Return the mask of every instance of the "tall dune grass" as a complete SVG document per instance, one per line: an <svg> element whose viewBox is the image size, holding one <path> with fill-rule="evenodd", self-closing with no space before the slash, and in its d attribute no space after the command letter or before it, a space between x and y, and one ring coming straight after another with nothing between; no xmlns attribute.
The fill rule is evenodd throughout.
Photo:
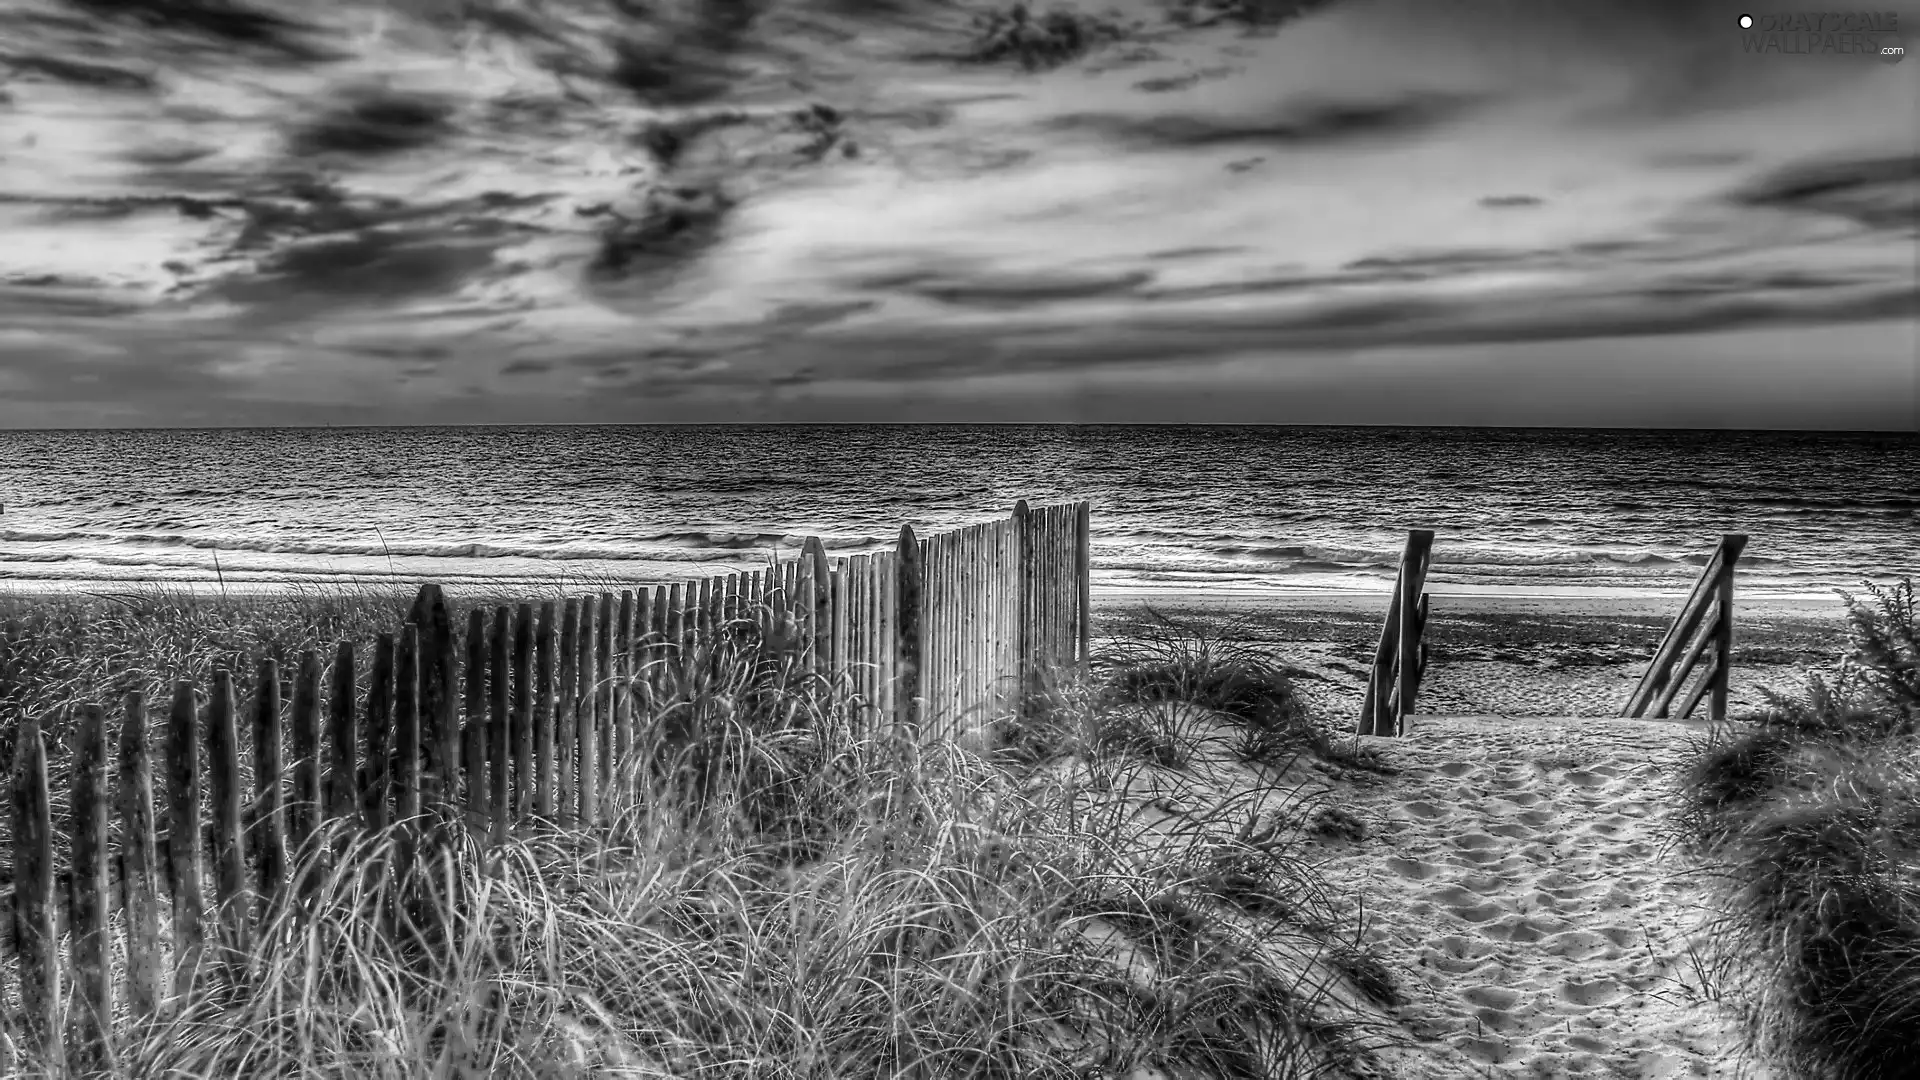
<svg viewBox="0 0 1920 1080"><path fill-rule="evenodd" d="M309 899L279 912L251 953L207 966L196 989L149 1022L120 1021L126 1076L598 1077L1103 1076L1309 1077L1360 1068L1383 1034L1355 1003L1395 1001L1395 980L1335 915L1300 851L1300 826L1272 808L1287 801L1282 760L1264 759L1270 786L1192 809L1174 835L1148 841L1125 794L1136 777L1165 767L1138 738L1101 735L1135 708L1190 699L1226 725L1263 725L1301 753L1317 746L1282 684L1224 694L1252 672L1174 633L1111 657L1090 679L1062 672L1030 732L1086 732L1041 754L973 753L858 724L849 688L801 669L743 622L736 633L672 660L661 692L642 692L645 737L619 765L634 791L596 831L533 827L492 851L462 833L417 862L402 858L407 832L318 834L295 862ZM244 602L60 601L10 607L0 680L0 729L33 710L164 685L247 655L280 655L393 628L406 609L403 594L340 591ZM1195 676L1193 687L1155 682L1171 665Z"/></svg>
<svg viewBox="0 0 1920 1080"><path fill-rule="evenodd" d="M1772 696L1766 711L1708 739L1682 783L1674 837L1703 867L1713 887L1718 968L1732 977L1723 992L1744 1004L1748 1049L1787 1077L1844 1080L1915 1075L1920 1043L1920 654L1912 581L1873 590L1871 605L1849 595L1851 654L1832 680L1813 676L1803 697Z"/></svg>

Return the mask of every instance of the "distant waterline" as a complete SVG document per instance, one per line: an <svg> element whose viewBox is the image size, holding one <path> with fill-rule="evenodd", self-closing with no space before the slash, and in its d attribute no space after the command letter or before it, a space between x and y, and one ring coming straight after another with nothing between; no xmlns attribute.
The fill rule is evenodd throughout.
<svg viewBox="0 0 1920 1080"><path fill-rule="evenodd" d="M816 534L837 554L890 546L904 521L924 533L1005 513L1015 501L1093 500L1095 586L1114 589L1229 588L1239 591L1379 592L1389 580L1407 527L1437 530L1433 592L1643 593L1685 588L1721 531L1750 533L1742 589L1781 596L1818 595L1914 573L1920 560L1915 438L1895 435L1438 429L1062 426L903 427L742 427L338 428L0 433L0 588L226 581L237 586L353 579L460 583L576 579L659 582L760 563Z"/></svg>

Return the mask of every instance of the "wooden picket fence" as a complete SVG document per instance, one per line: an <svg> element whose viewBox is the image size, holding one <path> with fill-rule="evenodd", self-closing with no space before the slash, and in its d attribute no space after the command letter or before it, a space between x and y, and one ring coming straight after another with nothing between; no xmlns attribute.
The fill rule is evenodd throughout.
<svg viewBox="0 0 1920 1080"><path fill-rule="evenodd" d="M423 586L404 625L365 648L341 641L326 664L318 650L303 652L289 677L272 658L260 660L244 708L231 673L216 671L206 692L187 679L172 685L157 803L145 695L129 693L114 724L98 704L75 709L65 884L57 872L53 793L41 720L22 717L10 781L13 830L11 961L25 1046L0 1041L0 1075L16 1075L22 1061L67 1062L82 1074L112 1069L116 1002L147 1017L190 989L205 961L244 955L263 922L295 890L288 869L324 822L381 830L393 822L465 821L469 834L495 844L523 825L594 827L634 776L621 768L678 649L756 624L746 640L796 652L791 661L850 686L865 720L931 737L991 743L993 721L1025 710L1058 668L1084 663L1088 648L1089 504L1029 508L1021 502L1011 517L921 539L904 527L895 550L830 560L814 538L792 560L683 585L471 610L461 632L438 585ZM370 664L364 697L356 693L360 665ZM108 850L116 821L120 850Z"/></svg>

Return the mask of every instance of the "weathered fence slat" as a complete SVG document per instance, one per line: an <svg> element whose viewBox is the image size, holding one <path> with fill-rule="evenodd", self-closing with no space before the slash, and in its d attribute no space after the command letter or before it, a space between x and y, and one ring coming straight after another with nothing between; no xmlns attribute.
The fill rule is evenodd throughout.
<svg viewBox="0 0 1920 1080"><path fill-rule="evenodd" d="M358 785L356 772L359 741L354 704L356 666L354 647L351 641L341 641L336 648L329 685L327 726L328 766L326 780L324 817L333 820L351 820L361 817L356 798Z"/></svg>
<svg viewBox="0 0 1920 1080"><path fill-rule="evenodd" d="M511 728L514 795L510 817L515 823L525 820L533 808L533 749L534 745L533 704L536 692L534 685L534 607L529 603L520 603L514 614L514 633L512 667L512 713Z"/></svg>
<svg viewBox="0 0 1920 1080"><path fill-rule="evenodd" d="M483 776L490 787L485 804L490 810L489 841L496 846L505 842L510 824L511 796L510 780L511 742L509 736L511 693L509 666L512 628L511 609L503 605L495 609L489 639L489 693L488 726L484 743L487 761L470 778L469 782L478 785Z"/></svg>
<svg viewBox="0 0 1920 1080"><path fill-rule="evenodd" d="M393 736L395 677L397 650L395 635L381 632L377 637L365 708L366 778L362 788L364 812L368 828L376 832L386 831L392 819L390 806L396 740Z"/></svg>
<svg viewBox="0 0 1920 1080"><path fill-rule="evenodd" d="M120 874L127 962L128 1002L136 1019L154 1016L162 999L159 913L156 879L158 864L152 772L144 694L136 690L125 695L119 747L119 807L123 837Z"/></svg>
<svg viewBox="0 0 1920 1080"><path fill-rule="evenodd" d="M595 688L598 680L597 619L599 605L596 597L589 595L581 599L581 627L575 696L577 704L575 753L577 796L576 818L589 829L597 823L597 764L595 756L597 737L595 707Z"/></svg>
<svg viewBox="0 0 1920 1080"><path fill-rule="evenodd" d="M395 820L415 827L422 810L422 743L420 646L422 637L418 624L408 623L402 627L395 648L393 705L394 714L393 729L397 740L396 765L392 781Z"/></svg>
<svg viewBox="0 0 1920 1080"><path fill-rule="evenodd" d="M110 812L109 778L105 712L98 704L81 706L72 765L70 810L72 871L71 960L78 999L76 1022L77 1048L72 1061L83 1073L112 1072L114 1065L112 1038L113 997L109 963L110 942L108 922L109 888L107 853Z"/></svg>
<svg viewBox="0 0 1920 1080"><path fill-rule="evenodd" d="M460 731L457 714L457 650L450 609L440 585L422 585L407 620L417 628L416 654L417 680L415 695L418 733L414 755L420 779L411 787L415 814L426 808L440 810L457 804Z"/></svg>
<svg viewBox="0 0 1920 1080"><path fill-rule="evenodd" d="M557 718L554 764L556 783L555 816L561 827L572 826L577 816L577 791L573 769L576 753L577 687L582 614L581 602L577 597L564 600L564 613L559 646L558 682L556 686Z"/></svg>
<svg viewBox="0 0 1920 1080"><path fill-rule="evenodd" d="M23 715L17 730L12 776L13 802L13 934L18 967L23 1025L34 1056L55 1071L65 1062L61 1015L62 990L57 949L51 803L42 720Z"/></svg>
<svg viewBox="0 0 1920 1080"><path fill-rule="evenodd" d="M289 718L293 756L293 790L287 818L289 845L295 853L305 847L318 824L321 805L321 785L322 743L320 700L321 665L317 651L309 649L302 652L295 682Z"/></svg>
<svg viewBox="0 0 1920 1080"><path fill-rule="evenodd" d="M632 741L634 718L634 687L638 643L635 621L639 619L642 625L639 634L643 636L647 593L643 590L637 595L632 591L622 591L617 622L615 648L614 714L612 721L609 770L622 794L626 794L626 786L622 778L627 766Z"/></svg>
<svg viewBox="0 0 1920 1080"><path fill-rule="evenodd" d="M226 965L243 965L250 946L251 892L247 879L242 823L243 795L241 785L236 706L230 673L216 670L207 707L206 725L208 760L208 788L212 803L212 857L215 869L217 922Z"/></svg>
<svg viewBox="0 0 1920 1080"><path fill-rule="evenodd" d="M202 788L201 734L192 682L183 679L175 681L169 715L167 749L168 846L169 879L172 901L172 931L174 979L173 994L188 995L196 979L204 947L202 867L203 825L200 800Z"/></svg>
<svg viewBox="0 0 1920 1080"><path fill-rule="evenodd" d="M484 820L487 815L488 786L486 776L487 704L487 624L485 612L478 606L469 611L465 639L463 722L461 734L461 755L464 784L464 805L468 813Z"/></svg>
<svg viewBox="0 0 1920 1080"><path fill-rule="evenodd" d="M614 624L617 606L613 594L603 593L599 598L594 691L595 730L593 747L595 762L596 800L605 800L610 789L611 739L613 721L613 693L616 674L613 664L616 653ZM596 819L601 815L596 801Z"/></svg>
<svg viewBox="0 0 1920 1080"><path fill-rule="evenodd" d="M277 662L270 657L260 661L258 686L255 691L252 728L255 790L256 794L247 828L258 879L258 895L270 905L280 898L288 863L285 828L284 761L280 682Z"/></svg>
<svg viewBox="0 0 1920 1080"><path fill-rule="evenodd" d="M557 606L553 600L541 604L539 631L535 646L534 738L533 742L535 799L535 813L542 819L553 820L557 804L555 792L556 711L555 658L557 646Z"/></svg>

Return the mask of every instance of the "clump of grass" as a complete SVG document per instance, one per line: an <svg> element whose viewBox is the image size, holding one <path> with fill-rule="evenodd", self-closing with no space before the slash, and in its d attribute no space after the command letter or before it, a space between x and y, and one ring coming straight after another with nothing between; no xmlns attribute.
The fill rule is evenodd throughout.
<svg viewBox="0 0 1920 1080"><path fill-rule="evenodd" d="M1716 892L1714 969L1725 977L1722 989L1743 1002L1750 1050L1793 1077L1865 1077L1903 1074L1920 1046L1920 794L1920 643L1916 639L1914 593L1910 579L1891 589L1872 588L1874 606L1849 597L1851 655L1832 682L1813 675L1803 698L1770 695L1769 707L1737 730L1713 732L1682 782L1673 839L1702 863Z"/></svg>
<svg viewBox="0 0 1920 1080"><path fill-rule="evenodd" d="M995 63L1013 60L1029 71L1061 65L1081 56L1104 43L1125 39L1129 29L1116 20L1090 14L1071 7L1056 6L1036 15L1026 3L1014 3L1006 7L992 9L974 16L974 39L964 58L974 63Z"/></svg>
<svg viewBox="0 0 1920 1080"><path fill-rule="evenodd" d="M1332 912L1267 791L1192 807L1179 827L1149 843L1125 796L1143 763L1100 734L1104 718L1130 701L1170 702L1186 691L1147 679L1086 687L1060 675L1053 699L1089 737L1061 755L1020 763L864 727L847 684L813 674L783 642L784 628L745 619L698 647L670 652L630 685L642 719L603 827L566 830L541 822L491 851L457 829L422 850L400 826L377 835L322 831L295 859L305 901L274 913L245 957L207 967L197 989L153 1020L122 1019L123 1067L129 1075L311 1075L489 1077L852 1075L1075 1077L1152 1067L1176 1075L1295 1078L1336 1072L1366 1058L1369 1028L1328 1004L1353 984L1380 1001L1392 979L1339 944ZM33 630L8 633L0 728L23 702L88 701L110 687L151 687L264 650L290 655L333 638L390 630L406 613L406 593L342 591L246 601L120 598L8 610ZM1300 716L1270 693L1213 696L1282 727Z"/></svg>

